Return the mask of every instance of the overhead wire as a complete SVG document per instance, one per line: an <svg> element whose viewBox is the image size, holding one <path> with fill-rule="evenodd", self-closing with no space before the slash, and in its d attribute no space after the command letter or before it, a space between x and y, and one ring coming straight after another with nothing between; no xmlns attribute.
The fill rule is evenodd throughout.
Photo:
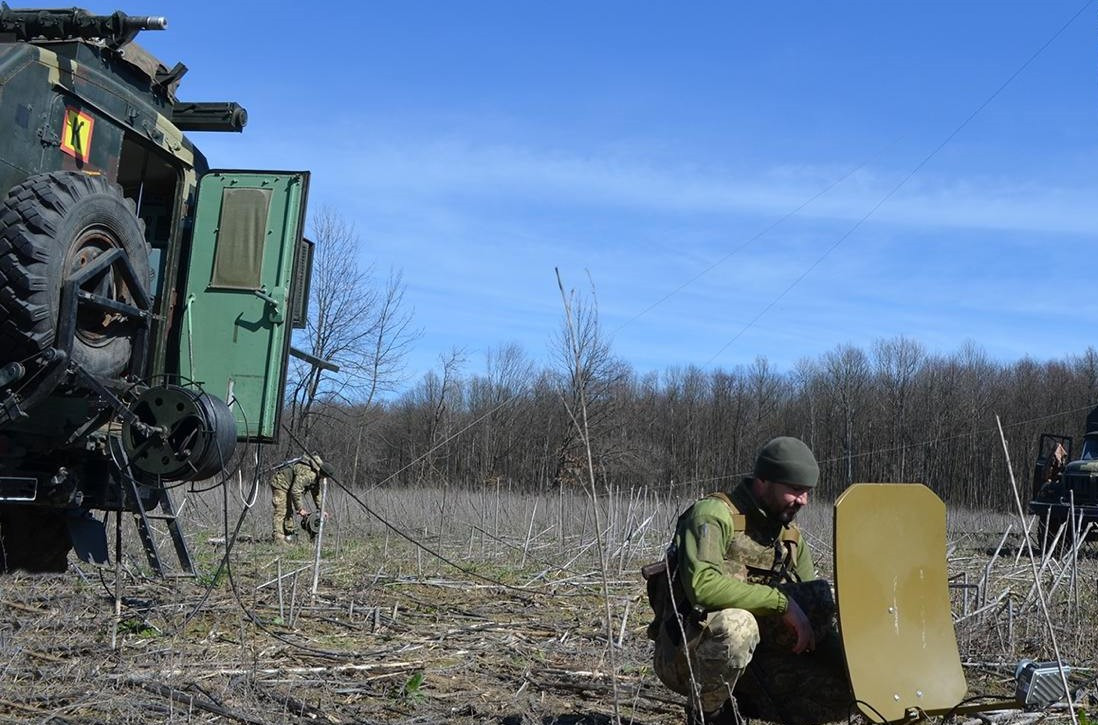
<svg viewBox="0 0 1098 725"><path fill-rule="evenodd" d="M516 587L478 573L453 561L404 531L372 508L339 479L332 477L334 482L367 513L392 532L428 554L467 575L505 589L526 594L542 594L542 592L525 587ZM993 429L989 428L874 449L849 456L822 459L818 462L824 466L851 458L856 459L867 458L920 447L930 444L941 444L974 437L983 434L994 433ZM405 471L421 462L441 447L460 436L489 416L512 402L518 396L509 396L467 425L443 439L407 464L367 489L366 493L375 490ZM749 470L711 477L696 478L673 482L669 486L670 490L681 489L701 484L732 480L748 475ZM1090 409L1090 405L1012 422L1005 428L1012 428L1076 413ZM284 429L304 451L309 449L291 429L284 425ZM564 567L554 567L562 571L571 571Z"/></svg>
<svg viewBox="0 0 1098 725"><path fill-rule="evenodd" d="M199 600L177 630L184 631L188 623L199 613L217 584L221 571L225 571L236 602L251 622L264 632L290 646L317 656L328 658L346 658L346 654L315 648L285 636L269 627L246 606L241 595L232 570L231 555L240 530L250 508L245 505L230 533L228 522L228 499L223 500L225 552ZM456 562L402 530L371 507L336 476L329 477L366 512L395 534L429 555L470 577L503 589L516 599L530 605L532 597L552 597L553 593L531 588L514 586L477 572ZM866 457L924 445L929 442L946 442L973 436L990 431L974 431L964 434L865 452L854 457ZM1006 427L1015 427L1077 412L1089 408L1081 408L1031 418L1013 423ZM748 474L744 472L723 476L690 480L673 484L677 487L737 477ZM256 465L251 490L246 498L254 503L259 484L258 477L260 466ZM291 429L283 427L303 450L309 450ZM836 462L843 459L821 459L820 464ZM563 571L570 571L563 567L554 567ZM493 411L507 402L503 401Z"/></svg>
<svg viewBox="0 0 1098 725"><path fill-rule="evenodd" d="M954 138L1077 19L1094 0L1087 0L1067 21L1017 68L952 131L846 232L789 285L780 293L734 337L724 345L707 361L708 365L810 273L830 252L847 238L908 182ZM867 165L868 160L855 167L814 194L744 242L704 269L618 326L616 330L622 329L686 288L710 271L797 214L841 184ZM505 399L484 414L431 448L429 452L458 437L485 418L512 401L516 394ZM380 486L422 460L425 453L376 484Z"/></svg>
<svg viewBox="0 0 1098 725"><path fill-rule="evenodd" d="M187 626L202 609L212 592L217 587L222 570L225 572L234 600L247 619L256 627L273 638L294 649L323 659L342 660L370 656L370 653L362 653L327 650L309 645L299 640L285 635L273 629L245 604L232 565L232 554L243 524L251 507L247 505L243 507L231 531L229 530L227 485L222 488L223 504L223 519L225 550L214 573L211 575L203 594L177 629L176 633L185 631ZM259 476L261 468L257 465L253 471L251 489L246 498L254 503L260 483Z"/></svg>
<svg viewBox="0 0 1098 725"><path fill-rule="evenodd" d="M929 153L849 229L791 283L774 298L706 362L707 367L802 281L836 248L862 225L924 167L984 109L996 98L1096 0L1087 1L1020 65ZM866 165L868 161L854 168L794 208L736 248L630 318L616 329L622 329L686 288L720 264L777 227L841 184ZM374 484L369 490L379 487L416 465L443 445L459 437L489 416L506 406L522 393L515 393L430 448L426 452ZM688 483L722 479L727 477L697 479ZM903 450L903 445L891 450Z"/></svg>
<svg viewBox="0 0 1098 725"><path fill-rule="evenodd" d="M1077 19L1095 0L1087 0L1053 35L1032 54L998 87L895 185L788 285L770 301L705 363L709 365L774 307L913 178L985 108ZM238 603L254 624L273 636L293 646L321 656L336 656L330 652L309 647L283 637L266 627L244 604L237 589L230 562L231 554L244 519L256 499L259 465L256 470L248 496L241 499L246 502L230 534L227 497L224 503L225 553L203 596L181 626L180 631L193 619L208 598L221 571L225 569ZM861 164L821 190L709 266L623 323L618 329L627 326L693 284L705 274L833 190L866 164ZM370 507L341 480L332 477L336 484L364 510L393 532L437 559L470 576L503 588L518 598L546 594L540 591L516 587L484 576L453 561L405 533ZM395 478L447 443L459 437L488 417L514 401L520 394L509 396L462 428L437 443L420 456L367 489L372 490ZM891 452L932 442L946 442L979 434L981 430L968 433L871 451L854 456L862 457ZM677 485L688 485L732 477L724 476L682 482ZM1016 426L1042 419L1036 418L1011 424ZM826 463L847 459L843 457L821 462ZM260 457L257 450L255 456L257 463ZM237 478L242 485L242 475Z"/></svg>
<svg viewBox="0 0 1098 725"><path fill-rule="evenodd" d="M313 647L283 634L272 629L245 604L232 568L232 554L241 528L250 508L243 507L230 533L228 521L228 497L227 486L222 488L224 521L225 550L217 568L211 576L203 594L177 629L175 633L184 632L187 626L202 609L214 589L218 584L222 571L224 571L236 604L251 623L273 638L295 649L326 659L342 660L356 656L357 653L339 652ZM259 484L258 468L252 478L252 488L258 488Z"/></svg>
<svg viewBox="0 0 1098 725"><path fill-rule="evenodd" d="M818 459L820 467L853 459L861 459L896 453L929 445L937 445L976 437L980 435L997 434L998 428L990 427L947 436L942 436L890 446L882 447L854 454ZM681 489L700 484L734 480L751 474L750 470L723 475L675 481L668 485L670 489ZM1093 409L1094 403L1054 413L1024 419L1002 426L1006 429L1011 429L1034 423L1075 414Z"/></svg>
<svg viewBox="0 0 1098 725"><path fill-rule="evenodd" d="M729 347L781 301L832 253L838 247L852 235L898 192L957 136L1057 39L1070 27L1095 0L1086 0L1072 16L1067 20L972 111L939 143L928 153L897 183L892 187L864 214L831 244L802 272L780 292L774 297L729 340L723 345L704 363L708 367Z"/></svg>
<svg viewBox="0 0 1098 725"><path fill-rule="evenodd" d="M789 211L692 276L672 290L650 304L615 328L615 334L687 288L755 242L762 238L787 221L793 218L817 200L823 197L867 166L871 160L866 160L831 182L794 208Z"/></svg>

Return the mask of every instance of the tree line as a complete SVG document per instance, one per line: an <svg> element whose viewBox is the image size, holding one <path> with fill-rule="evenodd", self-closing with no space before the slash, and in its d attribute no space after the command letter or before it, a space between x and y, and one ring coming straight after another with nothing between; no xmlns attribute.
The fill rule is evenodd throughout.
<svg viewBox="0 0 1098 725"><path fill-rule="evenodd" d="M1025 496L1029 489L1037 442L1042 431L1080 436L1086 412L1098 401L1098 352L1093 348L1066 360L997 362L972 343L951 354L929 354L919 342L899 337L875 342L869 350L843 344L815 360L803 360L790 372L779 371L760 355L752 364L710 371L687 365L640 375L623 362L605 358L588 384L586 421L597 490L634 486L718 491L750 473L757 448L774 435L796 435L808 443L821 463L820 495L829 501L853 481L924 482L952 505L1012 510L1013 495L996 416L1001 420L1015 476ZM496 485L539 491L586 483L585 445L566 409L578 386L565 369L537 369L518 347L511 344L491 353L484 373L462 375L460 361L452 357L395 400L363 406L329 403L322 436L326 446L360 486L430 483L467 486Z"/></svg>
<svg viewBox="0 0 1098 725"><path fill-rule="evenodd" d="M778 370L764 356L730 369L702 369L691 364L643 374L616 357L601 331L594 297L561 290L565 316L552 359L540 367L515 343L489 351L481 372L469 372L467 356L458 349L442 357L438 367L401 392L403 359L419 335L404 304L402 278L393 272L382 282L353 262L358 242L356 231L337 214L324 209L312 223L318 254L305 344L313 356L340 366L340 373L299 362L290 374L288 417L294 440L322 450L339 467L342 480L359 487L426 483L470 487L489 485L536 491L594 483L595 492L640 486L687 493L727 488L751 471L757 447L778 434L799 436L811 446L821 464L820 496L829 501L853 481L924 482L952 505L1009 510L1014 506L1006 456L996 419L1001 420L1011 464L1024 498L1029 492L1038 438L1043 431L1081 437L1086 412L1098 402L1098 352L1093 347L1063 360L996 362L973 341L950 353L929 352L919 341L903 336L877 340L867 349L843 343L815 359L803 359L789 371Z"/></svg>

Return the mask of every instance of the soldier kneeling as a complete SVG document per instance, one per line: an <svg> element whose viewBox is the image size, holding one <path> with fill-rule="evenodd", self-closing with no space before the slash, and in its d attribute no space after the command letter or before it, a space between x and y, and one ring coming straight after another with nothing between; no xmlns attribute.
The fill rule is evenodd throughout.
<svg viewBox="0 0 1098 725"><path fill-rule="evenodd" d="M666 560L644 568L650 602L656 615L647 633L655 641L654 670L664 684L687 697L687 723L732 725L741 722L741 715L794 725L807 725L845 719L853 702L835 622L835 607L829 583L817 578L810 553L793 521L817 483L820 471L811 451L799 438L779 437L768 442L758 453L753 476L745 478L731 491L712 494L696 502L679 519Z"/></svg>

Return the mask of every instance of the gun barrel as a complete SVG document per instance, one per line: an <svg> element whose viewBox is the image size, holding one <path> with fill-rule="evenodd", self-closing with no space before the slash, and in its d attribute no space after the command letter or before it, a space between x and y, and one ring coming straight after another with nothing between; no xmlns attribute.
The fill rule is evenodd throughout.
<svg viewBox="0 0 1098 725"><path fill-rule="evenodd" d="M125 16L125 24L129 29L144 30L163 30L167 28L168 22L166 17L162 16Z"/></svg>
<svg viewBox="0 0 1098 725"><path fill-rule="evenodd" d="M167 19L163 16L130 16L120 11L107 15L93 15L79 8L68 9L12 10L4 4L0 10L0 33L11 34L19 41L44 40L99 39L109 42L116 47L131 39L141 30L164 30L167 26Z"/></svg>
<svg viewBox="0 0 1098 725"><path fill-rule="evenodd" d="M176 102L171 115L172 122L183 131L223 131L240 132L247 123L247 111L236 102Z"/></svg>

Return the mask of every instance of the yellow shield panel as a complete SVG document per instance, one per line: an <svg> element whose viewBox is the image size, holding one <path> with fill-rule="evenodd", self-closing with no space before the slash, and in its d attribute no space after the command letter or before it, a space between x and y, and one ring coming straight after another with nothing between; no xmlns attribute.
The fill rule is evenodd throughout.
<svg viewBox="0 0 1098 725"><path fill-rule="evenodd" d="M962 700L967 688L958 653L947 584L945 504L924 484L853 484L837 499L834 509L834 547L837 600L842 639L853 690L863 713L875 722L902 720L909 709L915 708L929 714L948 711Z"/></svg>

